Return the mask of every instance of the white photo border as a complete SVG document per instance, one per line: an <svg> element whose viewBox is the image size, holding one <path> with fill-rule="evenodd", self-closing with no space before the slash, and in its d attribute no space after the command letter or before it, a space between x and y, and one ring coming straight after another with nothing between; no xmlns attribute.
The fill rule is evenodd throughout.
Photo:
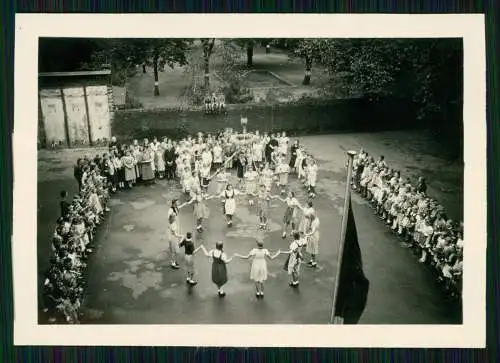
<svg viewBox="0 0 500 363"><path fill-rule="evenodd" d="M13 142L14 175L13 236L12 240L14 289L14 345L194 346L281 347L452 347L477 348L486 347L486 246L487 242L486 143L486 75L484 14L415 15L355 14L91 14L16 14L15 37L15 116ZM463 293L463 324L459 325L168 325L38 325L37 278L37 153L38 37L97 37L124 38L169 37L188 38L211 37L229 38L234 37L267 37L280 38L301 37L350 38L463 38L464 56L464 213L465 235Z"/></svg>

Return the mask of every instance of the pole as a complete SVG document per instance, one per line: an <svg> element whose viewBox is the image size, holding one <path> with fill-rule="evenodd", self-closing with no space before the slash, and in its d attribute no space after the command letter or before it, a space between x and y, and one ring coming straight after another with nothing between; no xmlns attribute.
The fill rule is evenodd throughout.
<svg viewBox="0 0 500 363"><path fill-rule="evenodd" d="M331 313L330 320L330 324L335 324L335 307L337 300L338 290L340 278L341 266L346 234L347 227L348 213L349 203L351 190L350 186L352 178L352 172L353 160L356 153L355 151L348 151L348 162L347 179L345 197L343 214L342 219L341 231L339 248L337 269L337 273L335 279L334 293L333 293Z"/></svg>

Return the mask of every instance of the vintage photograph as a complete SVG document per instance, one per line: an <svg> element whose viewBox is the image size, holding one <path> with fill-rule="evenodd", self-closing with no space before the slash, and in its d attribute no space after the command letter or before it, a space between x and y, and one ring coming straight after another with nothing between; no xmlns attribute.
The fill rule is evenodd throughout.
<svg viewBox="0 0 500 363"><path fill-rule="evenodd" d="M462 265L464 245L464 48L462 38L112 38L40 37L38 41L37 249L38 324L347 324L462 324Z"/></svg>

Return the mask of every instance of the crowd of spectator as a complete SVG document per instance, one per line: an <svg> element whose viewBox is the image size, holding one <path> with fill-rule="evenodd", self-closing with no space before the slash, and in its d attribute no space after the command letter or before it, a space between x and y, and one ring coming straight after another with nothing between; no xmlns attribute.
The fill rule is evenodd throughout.
<svg viewBox="0 0 500 363"><path fill-rule="evenodd" d="M462 281L463 241L463 223L458 223L448 217L444 208L439 202L427 194L427 184L424 178L420 177L415 185L409 178L404 178L399 171L389 167L381 155L377 160L362 149L356 156L353 163L353 188L370 203L374 211L393 233L402 240L402 245L411 249L418 255L420 263L425 263L432 266L438 280L449 295L457 298L461 297Z"/></svg>
<svg viewBox="0 0 500 363"><path fill-rule="evenodd" d="M52 256L50 260L50 265L44 279L43 290L44 311L49 315L49 321L66 322L72 324L79 322L79 311L83 298L85 283L85 275L88 258L92 251L92 243L98 227L109 210L107 204L109 197L109 184L107 178L103 176L99 165L96 161L85 158L79 162L78 172L75 168L75 173L78 177L79 190L72 200L68 202L68 194L65 190L60 192L60 216L57 220L56 226L51 241Z"/></svg>

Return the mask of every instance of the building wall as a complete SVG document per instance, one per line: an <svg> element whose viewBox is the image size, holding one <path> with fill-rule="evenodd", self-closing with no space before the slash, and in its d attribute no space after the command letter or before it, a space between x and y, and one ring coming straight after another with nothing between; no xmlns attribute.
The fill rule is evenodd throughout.
<svg viewBox="0 0 500 363"><path fill-rule="evenodd" d="M100 145L106 143L111 136L111 123L113 115L112 88L105 84L79 82L78 84L65 84L58 86L53 83L49 85L42 85L39 91L39 106L40 118L39 127L43 127L43 130L39 130L39 135L41 146L50 148L54 145L58 147L80 147L86 145Z"/></svg>

